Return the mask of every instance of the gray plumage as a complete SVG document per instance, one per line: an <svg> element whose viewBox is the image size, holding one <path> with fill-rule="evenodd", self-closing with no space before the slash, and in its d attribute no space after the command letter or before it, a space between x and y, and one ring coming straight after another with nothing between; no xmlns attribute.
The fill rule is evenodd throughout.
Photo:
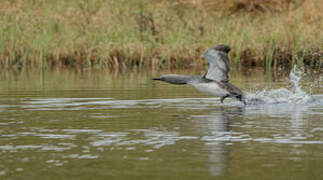
<svg viewBox="0 0 323 180"><path fill-rule="evenodd" d="M194 79L194 76L189 76L173 74L170 74L166 75L162 75L161 77L157 78L153 78L153 80L158 80L167 82L171 84L175 84L180 85L187 84ZM195 77L199 78L198 76Z"/></svg>
<svg viewBox="0 0 323 180"><path fill-rule="evenodd" d="M204 57L207 61L209 65L209 67L204 77L208 79L217 81L222 82L228 82L229 79L228 74L229 70L230 72L230 67L228 55L227 53L231 50L228 46L220 45L219 45L206 51L203 55Z"/></svg>
<svg viewBox="0 0 323 180"><path fill-rule="evenodd" d="M230 71L230 65L229 61L228 54L230 50L230 47L226 45L219 45L207 50L203 55L207 61L209 66L207 72L202 76L193 76L179 75L173 74L163 75L158 78L153 78L153 80L157 80L162 81L173 84L181 85L186 84L191 85L203 92L213 95L221 97L221 102L228 97L233 97L241 101L245 104L242 91L241 90L229 82L228 72Z"/></svg>
<svg viewBox="0 0 323 180"><path fill-rule="evenodd" d="M153 78L153 80L158 80L166 82L172 84L180 85L189 84L200 83L204 82L208 82L210 81L206 79L201 76L195 75L197 76L176 75L178 74L168 74L166 75L162 75L161 77L157 78Z"/></svg>

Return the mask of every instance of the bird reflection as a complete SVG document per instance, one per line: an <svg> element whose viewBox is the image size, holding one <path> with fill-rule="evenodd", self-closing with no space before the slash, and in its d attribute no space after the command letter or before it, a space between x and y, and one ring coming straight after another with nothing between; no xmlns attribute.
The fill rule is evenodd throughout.
<svg viewBox="0 0 323 180"><path fill-rule="evenodd" d="M208 158L208 164L209 172L211 176L222 176L226 174L228 170L230 165L231 137L231 130L230 121L244 114L244 108L239 107L229 108L221 108L208 114L202 126L206 129L206 133L210 136L205 136L201 139L206 140L205 147L209 153Z"/></svg>

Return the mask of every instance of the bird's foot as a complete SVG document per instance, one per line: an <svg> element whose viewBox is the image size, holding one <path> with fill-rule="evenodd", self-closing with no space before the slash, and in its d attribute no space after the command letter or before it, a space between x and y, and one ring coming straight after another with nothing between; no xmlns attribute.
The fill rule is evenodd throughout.
<svg viewBox="0 0 323 180"><path fill-rule="evenodd" d="M244 98L243 99L242 95L240 95L237 97L239 101L241 101L246 107L246 102Z"/></svg>
<svg viewBox="0 0 323 180"><path fill-rule="evenodd" d="M230 96L228 95L221 97L220 102L223 103L224 99Z"/></svg>

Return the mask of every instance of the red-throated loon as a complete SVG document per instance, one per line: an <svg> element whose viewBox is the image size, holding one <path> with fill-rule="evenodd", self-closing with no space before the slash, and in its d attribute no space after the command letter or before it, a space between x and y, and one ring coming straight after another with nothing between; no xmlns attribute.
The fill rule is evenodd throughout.
<svg viewBox="0 0 323 180"><path fill-rule="evenodd" d="M203 55L207 61L209 65L207 72L202 76L191 76L171 74L163 75L158 78L153 78L153 80L158 80L173 84L181 85L182 84L187 84L193 86L200 91L209 94L216 96L220 96L221 98L220 100L223 104L223 100L228 97L232 97L246 104L241 90L229 82L228 71L229 73L230 68L228 54L230 50L231 50L229 46L225 45L219 45L207 50Z"/></svg>

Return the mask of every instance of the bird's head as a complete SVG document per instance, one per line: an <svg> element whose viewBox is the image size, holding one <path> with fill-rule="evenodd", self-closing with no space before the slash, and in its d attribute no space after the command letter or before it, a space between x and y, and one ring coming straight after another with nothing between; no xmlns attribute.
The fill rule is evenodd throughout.
<svg viewBox="0 0 323 180"><path fill-rule="evenodd" d="M216 45L216 46L212 48L212 49L220 51L227 53L229 53L231 49L228 45Z"/></svg>

